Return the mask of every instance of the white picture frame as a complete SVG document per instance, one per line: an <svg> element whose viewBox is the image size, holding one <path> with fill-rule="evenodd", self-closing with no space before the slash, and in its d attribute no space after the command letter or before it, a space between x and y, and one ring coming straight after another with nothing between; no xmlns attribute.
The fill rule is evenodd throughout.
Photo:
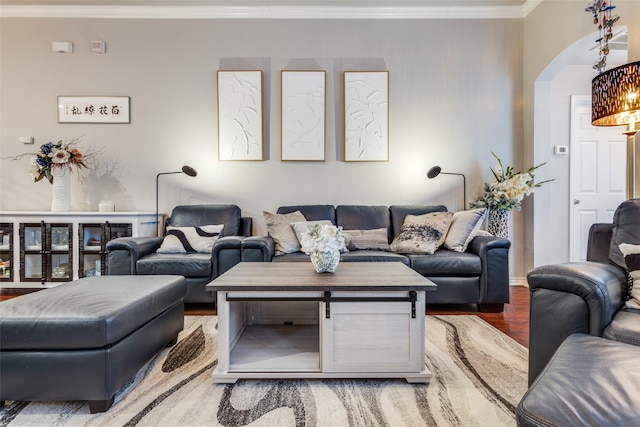
<svg viewBox="0 0 640 427"><path fill-rule="evenodd" d="M344 160L348 162L369 161L389 161L389 71L344 71L344 98L345 130L344 141Z"/></svg>
<svg viewBox="0 0 640 427"><path fill-rule="evenodd" d="M263 146L263 118L262 95L262 70L246 70L234 71L218 70L217 77L218 141L218 155L220 161L259 161L264 159Z"/></svg>
<svg viewBox="0 0 640 427"><path fill-rule="evenodd" d="M58 123L115 123L117 124L130 123L130 97L126 96L58 96L57 101Z"/></svg>
<svg viewBox="0 0 640 427"><path fill-rule="evenodd" d="M326 71L297 71L281 70L281 161L325 161L326 125L325 113L326 109Z"/></svg>

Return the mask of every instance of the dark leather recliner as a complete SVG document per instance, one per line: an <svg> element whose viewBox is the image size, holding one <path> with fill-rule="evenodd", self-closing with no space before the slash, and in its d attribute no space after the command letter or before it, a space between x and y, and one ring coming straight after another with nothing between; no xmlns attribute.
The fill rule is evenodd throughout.
<svg viewBox="0 0 640 427"><path fill-rule="evenodd" d="M107 243L108 259L108 275L181 275L186 278L187 292L184 299L185 303L215 302L215 294L206 291L205 286L217 277L241 261L241 241L252 234L252 218L242 217L240 208L236 205L218 204L215 205L185 205L175 207L165 225L184 227L224 224L222 235L215 243L211 253L178 253L174 254L156 253L163 241L163 237L128 237L115 239Z"/></svg>
<svg viewBox="0 0 640 427"><path fill-rule="evenodd" d="M529 384L533 383L561 344L570 334L581 333L640 346L640 311L625 308L628 292L628 275L623 255L618 248L621 243L640 245L640 199L631 199L622 203L615 212L612 224L594 224L590 230L586 261L535 267L527 275L530 291Z"/></svg>

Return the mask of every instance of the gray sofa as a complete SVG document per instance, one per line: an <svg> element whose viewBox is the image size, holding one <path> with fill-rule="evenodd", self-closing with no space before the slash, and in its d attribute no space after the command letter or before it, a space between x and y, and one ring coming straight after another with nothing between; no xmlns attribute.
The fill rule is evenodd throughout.
<svg viewBox="0 0 640 427"><path fill-rule="evenodd" d="M441 248L431 255L404 254L377 250L356 250L341 254L341 262L402 262L428 278L438 285L437 290L427 294L427 303L462 304L477 304L480 311L500 312L509 300L509 278L508 255L510 244L508 240L487 236L477 236L471 242L465 252L456 252ZM342 226L344 230L367 230L388 228L388 243L392 242L395 235L401 228L406 215L420 215L432 212L443 212L447 209L443 206L407 205L379 206L344 205L335 207L331 205L299 205L278 207L277 213L284 214L300 211L308 221L328 220L335 225ZM242 241L242 261L253 262L294 262L298 261L309 262L309 257L301 252L275 255L274 241L269 235L248 237Z"/></svg>
<svg viewBox="0 0 640 427"><path fill-rule="evenodd" d="M211 253L192 252L188 253L156 253L163 241L164 237L128 237L115 239L107 243L108 258L107 271L109 275L182 275L186 278L187 291L184 301L190 303L215 302L215 294L206 291L205 286L215 278L238 263L241 258L241 241L247 236L251 236L252 218L242 217L241 210L238 206L230 204L213 204L209 205L187 205L175 207L164 226L189 227L224 224L221 236L214 245Z"/></svg>
<svg viewBox="0 0 640 427"><path fill-rule="evenodd" d="M640 246L640 198L622 202L615 212L612 224L594 224L590 230L586 261L535 267L527 276L530 288L529 389L517 407L518 426L548 426L575 425L637 425L640 402L637 392L637 382L640 371L637 367L637 358L640 353L640 311L625 307L629 289L628 274L624 257L619 248L621 242Z"/></svg>

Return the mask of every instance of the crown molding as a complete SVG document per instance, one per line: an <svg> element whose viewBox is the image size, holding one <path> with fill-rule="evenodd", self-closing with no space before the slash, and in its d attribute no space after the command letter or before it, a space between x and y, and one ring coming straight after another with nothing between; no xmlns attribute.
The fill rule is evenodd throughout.
<svg viewBox="0 0 640 427"><path fill-rule="evenodd" d="M305 6L301 5L281 6L170 6L114 6L36 5L0 5L0 18L92 18L115 19L520 19L525 17L543 0L527 0L524 4L517 6L452 6L364 7L342 6Z"/></svg>

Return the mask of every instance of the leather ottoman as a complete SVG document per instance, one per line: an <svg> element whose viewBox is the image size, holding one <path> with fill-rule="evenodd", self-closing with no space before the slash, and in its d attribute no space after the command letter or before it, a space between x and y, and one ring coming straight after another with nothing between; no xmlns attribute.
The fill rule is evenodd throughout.
<svg viewBox="0 0 640 427"><path fill-rule="evenodd" d="M7 400L21 401L44 400L87 400L91 413L107 411L112 404L116 391L121 387L163 347L174 344L184 324L184 297L186 289L184 276L103 276L86 278L0 302L0 407Z"/></svg>
<svg viewBox="0 0 640 427"><path fill-rule="evenodd" d="M640 371L637 366L640 359L640 347L603 338L582 334L572 334L562 343L543 371L532 384L519 403L516 413L517 425L521 426L638 426L640 411Z"/></svg>

